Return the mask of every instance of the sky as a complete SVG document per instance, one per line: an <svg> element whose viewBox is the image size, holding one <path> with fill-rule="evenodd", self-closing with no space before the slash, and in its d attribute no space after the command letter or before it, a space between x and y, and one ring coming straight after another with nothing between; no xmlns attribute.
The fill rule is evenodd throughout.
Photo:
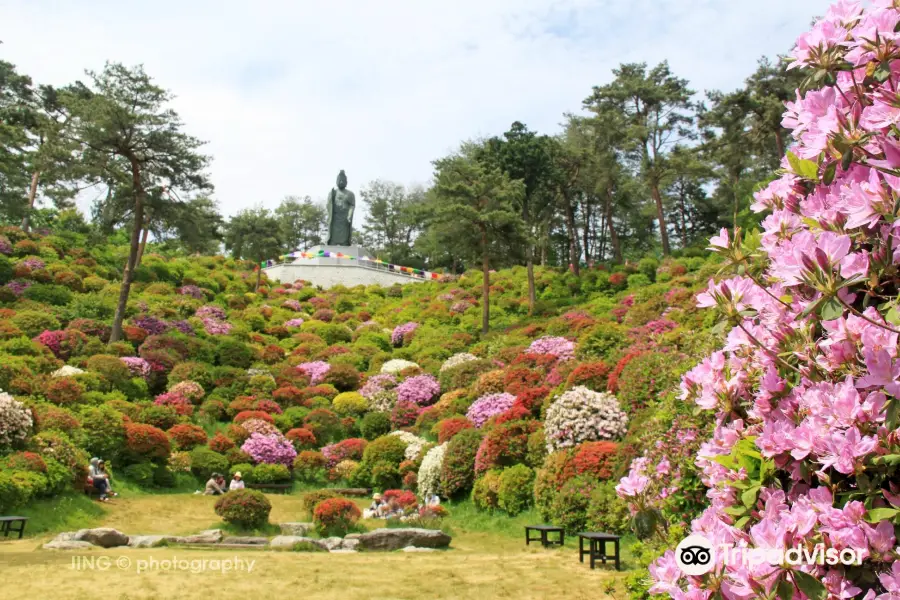
<svg viewBox="0 0 900 600"><path fill-rule="evenodd" d="M610 82L612 69L623 62L668 62L675 75L688 79L696 92L739 88L761 57L787 52L815 16L823 14L831 2L821 0L479 0L253 0L123 2L108 0L0 0L0 56L40 83L63 85L84 77L85 69L101 70L106 60L143 66L156 82L176 94L173 105L184 121L186 132L208 142L204 151L213 157L210 173L219 207L226 216L260 204L273 209L286 194L324 198L341 168L347 172L350 189L358 192L368 182L380 178L404 184L428 184L433 171L432 161L454 151L463 140L502 134L517 120L542 133L556 133L565 112L578 112L593 86Z"/></svg>

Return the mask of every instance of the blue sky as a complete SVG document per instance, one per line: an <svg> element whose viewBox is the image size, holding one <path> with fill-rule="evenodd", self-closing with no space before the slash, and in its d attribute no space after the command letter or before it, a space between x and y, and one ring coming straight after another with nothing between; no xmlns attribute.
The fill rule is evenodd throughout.
<svg viewBox="0 0 900 600"><path fill-rule="evenodd" d="M556 132L564 112L577 112L592 86L609 81L611 69L624 62L669 60L673 72L689 80L696 91L736 88L752 72L759 56L786 52L815 16L823 14L831 2L820 0L526 0L329 0L185 1L159 0L149 4L102 0L0 0L0 55L42 83L65 84L110 60L142 65L160 84L172 90L188 132L209 142L205 150L215 158L210 173L224 214L261 203L272 208L287 194L324 197L340 168L346 170L353 191L376 177L406 184L429 182L432 160L452 151L462 140L502 133L516 119L546 134Z"/></svg>

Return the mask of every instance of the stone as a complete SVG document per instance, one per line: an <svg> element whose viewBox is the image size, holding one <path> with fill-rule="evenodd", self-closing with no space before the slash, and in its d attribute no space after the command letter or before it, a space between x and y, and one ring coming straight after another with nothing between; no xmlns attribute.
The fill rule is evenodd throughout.
<svg viewBox="0 0 900 600"><path fill-rule="evenodd" d="M74 541L77 534L77 532L61 532L50 542Z"/></svg>
<svg viewBox="0 0 900 600"><path fill-rule="evenodd" d="M211 530L205 530L195 535L173 538L173 541L182 544L217 544L221 542L224 536L222 530L216 529Z"/></svg>
<svg viewBox="0 0 900 600"><path fill-rule="evenodd" d="M223 539L221 543L229 545L233 544L242 545L266 545L269 541L267 537L249 536L231 536Z"/></svg>
<svg viewBox="0 0 900 600"><path fill-rule="evenodd" d="M312 548L317 548L323 550L327 549L321 544L321 540L300 536L286 536L282 535L274 538L269 542L269 547L273 549L286 550L293 550L297 544L304 544L309 546Z"/></svg>
<svg viewBox="0 0 900 600"><path fill-rule="evenodd" d="M43 545L42 549L61 550L83 550L97 547L86 541L67 540L57 541L54 540Z"/></svg>
<svg viewBox="0 0 900 600"><path fill-rule="evenodd" d="M392 529L382 528L361 535L358 539L360 550L373 550L392 551L411 546L422 548L441 548L448 547L453 538L440 530L433 530L418 528L398 528Z"/></svg>
<svg viewBox="0 0 900 600"><path fill-rule="evenodd" d="M76 541L82 541L105 548L124 546L128 545L129 540L128 536L117 530L112 528L95 528L93 529L87 529L79 530L72 539Z"/></svg>
<svg viewBox="0 0 900 600"><path fill-rule="evenodd" d="M339 548L337 549L331 550L330 553L337 553L342 554L357 553L358 551L354 549L351 549Z"/></svg>
<svg viewBox="0 0 900 600"><path fill-rule="evenodd" d="M402 552L432 552L436 551L435 548L423 548L412 546L408 546L401 549Z"/></svg>
<svg viewBox="0 0 900 600"><path fill-rule="evenodd" d="M345 537L342 543L341 548L342 551L355 552L358 550L359 542L359 538L349 539Z"/></svg>
<svg viewBox="0 0 900 600"><path fill-rule="evenodd" d="M321 543L328 551L332 551L341 548L344 541L341 537L329 537L320 540Z"/></svg>
<svg viewBox="0 0 900 600"><path fill-rule="evenodd" d="M282 535L287 536L307 536L314 527L314 523L304 522L286 522L279 525Z"/></svg>
<svg viewBox="0 0 900 600"><path fill-rule="evenodd" d="M128 546L134 548L154 548L162 545L168 538L172 538L172 536L155 535L140 535L136 536L129 536Z"/></svg>

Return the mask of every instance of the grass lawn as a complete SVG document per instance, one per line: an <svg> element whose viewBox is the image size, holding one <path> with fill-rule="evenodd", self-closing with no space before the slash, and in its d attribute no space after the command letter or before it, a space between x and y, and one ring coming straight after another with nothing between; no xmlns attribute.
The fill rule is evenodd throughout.
<svg viewBox="0 0 900 600"><path fill-rule="evenodd" d="M277 552L265 550L198 550L182 547L146 549L96 549L86 552L40 550L40 545L62 530L101 525L117 528L127 534L187 534L224 525L213 512L214 498L184 494L144 494L125 490L122 497L106 505L90 504L80 498L70 500L71 505L54 515L50 504L24 512L36 518L36 533L22 540L0 541L0 567L5 583L0 589L0 598L88 598L123 599L296 597L329 599L556 598L601 600L624 597L612 591L623 577L610 568L591 569L577 560L577 540L568 540L565 548L548 550L524 544L524 523L540 521L535 514L525 514L513 519L477 513L468 502L451 507L447 527L454 537L450 550L427 553L368 553L342 554ZM237 557L244 561L244 571L222 573L220 569L168 571L159 569L137 573L138 561L190 560L194 566L204 559L221 561ZM290 495L268 495L273 507L270 519L272 523L304 520L301 492ZM72 562L81 556L110 557L111 563L106 570L75 569ZM120 569L115 561L126 556L131 565ZM369 530L382 525L381 521L364 522ZM248 573L247 561L256 561Z"/></svg>

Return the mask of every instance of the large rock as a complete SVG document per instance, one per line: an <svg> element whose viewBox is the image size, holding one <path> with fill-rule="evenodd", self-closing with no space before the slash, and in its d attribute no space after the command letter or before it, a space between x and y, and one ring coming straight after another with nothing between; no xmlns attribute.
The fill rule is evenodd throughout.
<svg viewBox="0 0 900 600"><path fill-rule="evenodd" d="M358 538L349 539L345 537L342 542L340 549L340 551L345 552L356 552L360 543Z"/></svg>
<svg viewBox="0 0 900 600"><path fill-rule="evenodd" d="M269 541L269 547L278 550L293 550L299 543L310 548L312 550L318 549L324 551L326 550L321 540L300 536L278 536Z"/></svg>
<svg viewBox="0 0 900 600"><path fill-rule="evenodd" d="M160 546L166 541L173 538L172 536L154 535L139 535L135 536L129 536L128 546L134 548L152 548Z"/></svg>
<svg viewBox="0 0 900 600"><path fill-rule="evenodd" d="M95 528L93 529L87 529L79 530L72 539L76 541L82 541L105 548L124 546L128 545L129 540L128 536L117 530L112 528Z"/></svg>
<svg viewBox="0 0 900 600"><path fill-rule="evenodd" d="M57 541L55 540L42 545L42 549L61 550L84 550L97 547L87 541L63 540Z"/></svg>
<svg viewBox="0 0 900 600"><path fill-rule="evenodd" d="M398 528L394 529L382 528L360 535L358 539L360 550L371 550L392 551L411 546L422 548L443 548L449 546L452 538L442 531L417 528Z"/></svg>
<svg viewBox="0 0 900 600"><path fill-rule="evenodd" d="M194 535L174 538L173 541L182 544L217 544L222 542L224 536L222 530L218 529L214 529L212 530L206 530Z"/></svg>
<svg viewBox="0 0 900 600"><path fill-rule="evenodd" d="M329 551L331 551L342 548L343 540L341 537L329 537L327 538L320 539L321 545L325 547Z"/></svg>
<svg viewBox="0 0 900 600"><path fill-rule="evenodd" d="M285 536L306 536L314 529L314 524L307 522L287 522L280 524L281 534Z"/></svg>
<svg viewBox="0 0 900 600"><path fill-rule="evenodd" d="M268 544L269 539L265 537L247 536L230 536L232 537L227 537L222 540L222 544L256 545L264 545Z"/></svg>

